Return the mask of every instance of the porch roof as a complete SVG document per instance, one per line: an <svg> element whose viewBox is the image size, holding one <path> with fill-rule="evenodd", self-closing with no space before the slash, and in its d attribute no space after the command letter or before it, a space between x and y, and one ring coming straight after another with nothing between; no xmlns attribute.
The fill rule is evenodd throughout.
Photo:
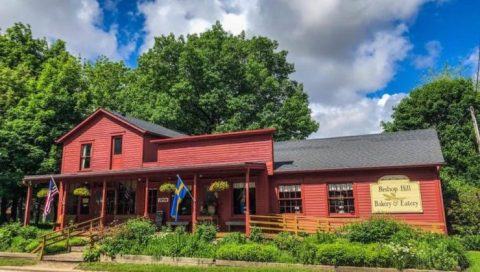
<svg viewBox="0 0 480 272"><path fill-rule="evenodd" d="M190 165L166 167L148 167L119 170L113 170L89 172L80 172L63 174L43 175L28 175L23 178L23 183L30 182L39 183L48 181L52 176L54 179L69 180L76 180L86 178L93 178L116 177L139 175L147 176L156 174L199 173L207 173L219 171L234 170L245 170L248 168L254 170L263 170L267 168L265 162L239 162L237 163L218 163L206 164Z"/></svg>

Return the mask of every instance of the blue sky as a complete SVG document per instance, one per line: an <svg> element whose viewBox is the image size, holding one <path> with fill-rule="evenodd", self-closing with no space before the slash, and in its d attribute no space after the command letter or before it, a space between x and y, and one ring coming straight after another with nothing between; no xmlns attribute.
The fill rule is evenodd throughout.
<svg viewBox="0 0 480 272"><path fill-rule="evenodd" d="M305 90L309 95L313 117L320 122L320 129L310 137L323 137L381 132L380 121L389 120L393 107L413 88L421 84L423 77L439 70L446 64L462 68L465 76L472 76L475 66L475 54L480 38L480 0L401 0L369 0L359 1L337 0L303 0L299 1L281 0L180 0L129 1L125 0L55 0L32 1L0 0L0 28L4 29L19 21L30 24L36 37L46 37L49 41L65 39L69 51L91 61L102 54L112 59L125 62L130 67L136 67L138 56L152 46L155 36L172 33L177 35L202 32L218 20L229 31L236 34L245 29L247 36L263 35L279 41L280 47L289 51L288 59L295 64L297 70L291 77L303 83Z"/></svg>

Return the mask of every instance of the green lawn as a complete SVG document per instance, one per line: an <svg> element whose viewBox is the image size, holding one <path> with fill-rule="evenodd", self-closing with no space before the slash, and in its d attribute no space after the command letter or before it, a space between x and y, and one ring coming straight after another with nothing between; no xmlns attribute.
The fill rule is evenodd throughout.
<svg viewBox="0 0 480 272"><path fill-rule="evenodd" d="M470 262L470 268L467 270L470 272L480 272L480 251L469 251L467 254L467 256Z"/></svg>
<svg viewBox="0 0 480 272"><path fill-rule="evenodd" d="M233 267L217 267L173 266L165 265L143 264L122 264L100 263L83 263L78 267L83 270L102 271L134 272L180 272L189 272L222 271L245 272L249 271L270 272L303 271L314 271L311 269L301 269L297 267L281 267L275 268L267 267L253 267L249 268Z"/></svg>
<svg viewBox="0 0 480 272"><path fill-rule="evenodd" d="M36 261L31 259L13 258L0 258L0 266L19 266L32 265L36 264Z"/></svg>

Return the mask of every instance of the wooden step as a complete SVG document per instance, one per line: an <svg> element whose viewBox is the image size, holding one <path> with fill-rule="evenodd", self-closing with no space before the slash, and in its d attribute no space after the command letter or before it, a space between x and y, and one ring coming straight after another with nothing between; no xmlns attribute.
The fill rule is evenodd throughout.
<svg viewBox="0 0 480 272"><path fill-rule="evenodd" d="M83 252L86 247L87 246L71 246L70 248L70 252Z"/></svg>

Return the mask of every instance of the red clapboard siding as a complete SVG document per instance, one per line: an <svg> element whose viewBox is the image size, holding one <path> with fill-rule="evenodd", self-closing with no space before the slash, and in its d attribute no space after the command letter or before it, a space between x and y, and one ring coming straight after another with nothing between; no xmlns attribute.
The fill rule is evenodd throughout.
<svg viewBox="0 0 480 272"><path fill-rule="evenodd" d="M240 136L236 138L220 139L208 139L200 141L173 143L158 145L157 158L159 166L173 166L190 165L214 163L253 162L259 161L266 162L272 162L273 153L272 148L272 139L271 135L255 135L251 136Z"/></svg>
<svg viewBox="0 0 480 272"><path fill-rule="evenodd" d="M112 136L119 135L123 135L123 147L122 156L124 169L131 168L137 168L142 166L143 146L143 137L140 133L133 130L129 127L114 119L104 114L100 114L72 135L64 142L63 147L62 167L61 172L66 173L78 172L80 169L80 151L82 143L92 142L92 155L90 171L96 171L109 170L111 165L111 154Z"/></svg>
<svg viewBox="0 0 480 272"><path fill-rule="evenodd" d="M441 198L441 188L438 173L435 167L426 167L422 168L398 169L380 169L374 170L346 171L307 173L276 175L269 179L270 209L270 213L279 213L278 198L276 195L276 189L279 185L286 184L302 184L303 215L324 217L329 216L328 209L328 200L327 183L335 183L350 182L354 183L354 190L356 206L356 212L355 217L366 218L372 216L371 210L370 187L370 183L376 183L382 176L389 175L405 175L412 181L419 181L420 185L422 202L424 213L392 214L387 215L410 221L419 221L428 222L445 223L443 212L444 207Z"/></svg>

